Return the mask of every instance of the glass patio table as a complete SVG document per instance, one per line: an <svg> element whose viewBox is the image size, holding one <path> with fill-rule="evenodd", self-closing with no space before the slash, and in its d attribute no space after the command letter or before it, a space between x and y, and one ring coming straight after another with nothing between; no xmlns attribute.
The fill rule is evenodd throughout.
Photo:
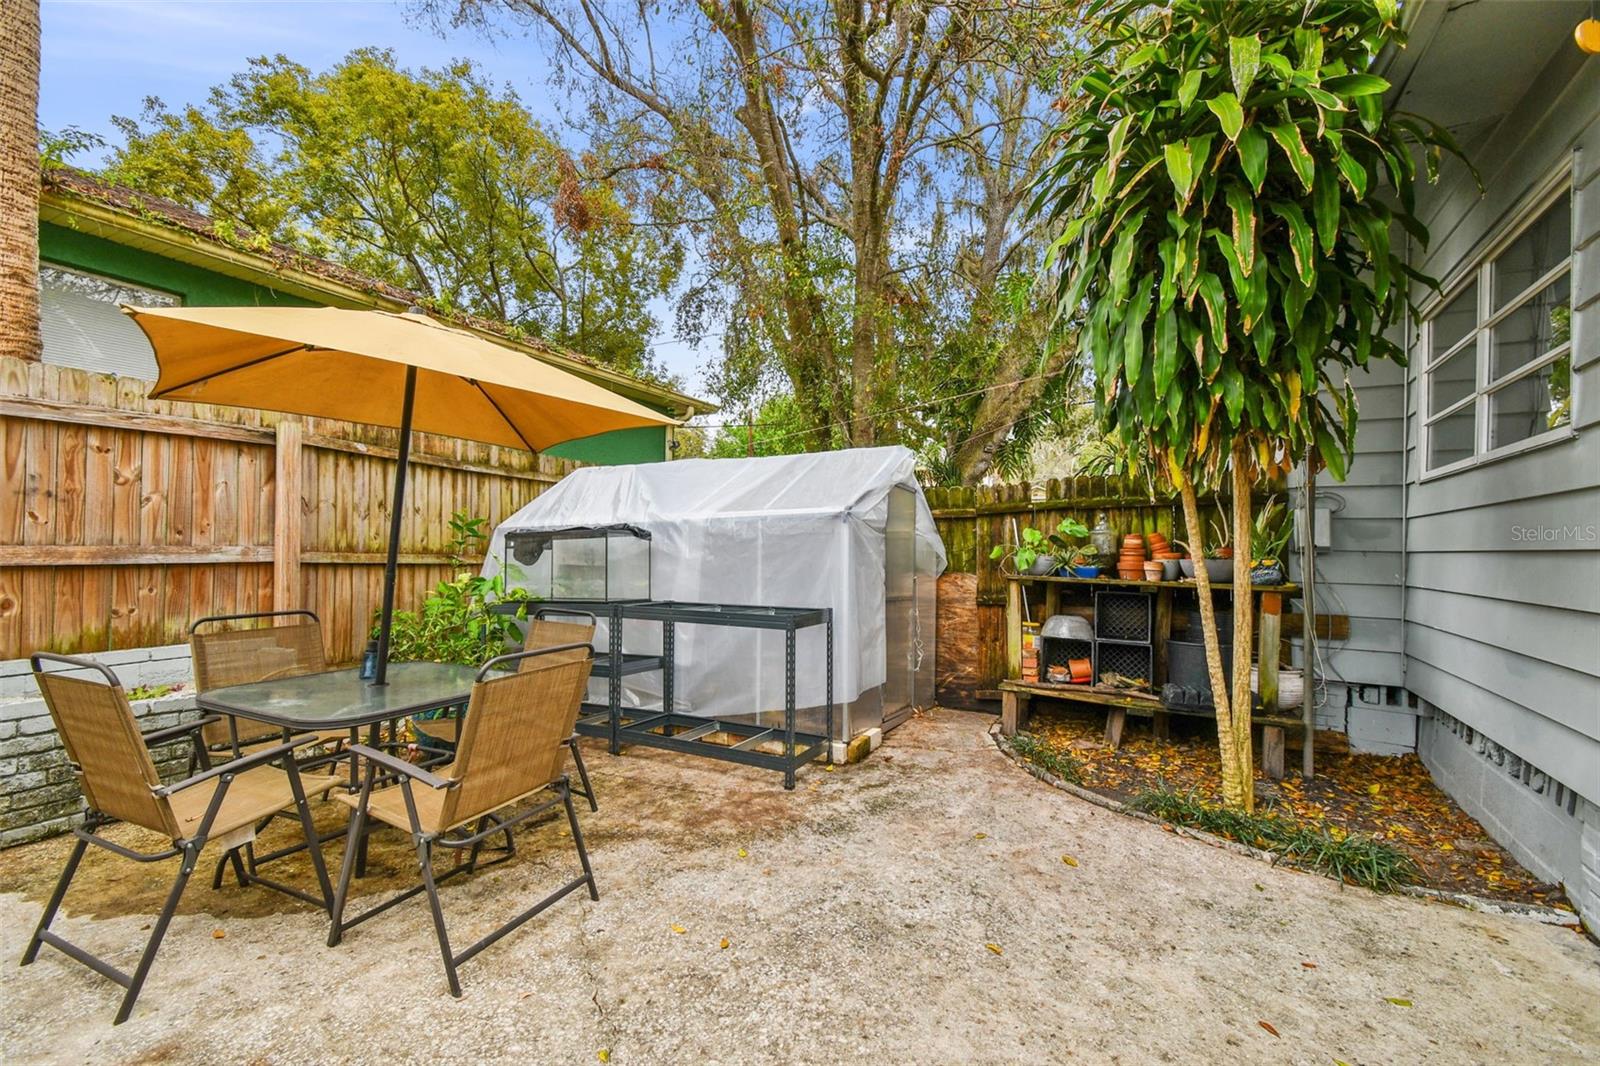
<svg viewBox="0 0 1600 1066"><path fill-rule="evenodd" d="M217 688L196 696L196 704L204 712L242 716L282 728L286 740L295 732L349 729L351 743L359 742L361 728L368 729L367 744L378 747L382 724L426 711L467 704L479 668L463 665L426 662L391 663L385 685L377 686L359 676L359 668L349 668ZM359 842L356 876L365 876L367 841L365 834ZM349 786L353 792L360 787L358 760L351 758Z"/></svg>
<svg viewBox="0 0 1600 1066"><path fill-rule="evenodd" d="M391 663L386 684L379 687L360 677L356 667L217 688L196 696L197 707L212 713L238 715L279 727L287 731L349 729L355 732L366 726L375 741L380 724L422 712L467 703L478 668L464 665L426 662Z"/></svg>

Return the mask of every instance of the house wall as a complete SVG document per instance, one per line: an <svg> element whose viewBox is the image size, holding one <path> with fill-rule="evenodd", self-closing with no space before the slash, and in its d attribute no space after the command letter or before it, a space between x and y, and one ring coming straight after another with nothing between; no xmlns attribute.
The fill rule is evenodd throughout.
<svg viewBox="0 0 1600 1066"><path fill-rule="evenodd" d="M48 222L40 222L40 254L43 261L173 293L189 306L311 306L310 302L282 292ZM600 465L610 465L662 461L667 457L667 427L644 427L605 433L568 442L545 450L552 456Z"/></svg>
<svg viewBox="0 0 1600 1066"><path fill-rule="evenodd" d="M1591 922L1600 922L1600 604L1600 250L1600 66L1572 48L1565 40L1519 102L1472 150L1485 192L1462 165L1448 166L1440 184L1419 189L1419 213L1432 234L1431 248L1412 257L1421 272L1447 281L1471 264L1557 167L1570 167L1574 186L1573 340L1573 434L1550 444L1441 475L1425 476L1420 449L1418 358L1407 371L1389 367L1360 384L1362 418L1350 483L1326 486L1347 504L1333 519L1334 547L1319 556L1320 573L1330 583L1317 610L1351 613L1351 645L1359 633L1388 636L1387 655L1374 656L1365 648L1330 648L1325 660L1332 674L1353 684L1401 684L1419 703L1418 751L1437 779L1532 871L1565 884L1569 895ZM1351 571L1367 550L1393 563L1356 578ZM1372 573L1393 571L1397 582L1372 584ZM1431 295L1421 288L1412 295L1421 304Z"/></svg>

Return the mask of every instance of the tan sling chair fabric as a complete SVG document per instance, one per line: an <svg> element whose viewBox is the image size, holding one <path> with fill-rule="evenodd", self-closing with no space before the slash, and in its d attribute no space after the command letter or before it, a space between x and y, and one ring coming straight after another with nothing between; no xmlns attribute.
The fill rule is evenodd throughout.
<svg viewBox="0 0 1600 1066"><path fill-rule="evenodd" d="M334 797L354 808L335 900L329 945L339 944L346 929L413 895L427 892L452 994L461 995L456 966L572 891L586 885L593 899L599 898L562 766L589 677L593 655L588 646L563 646L548 652L523 652L497 658L485 666L473 688L453 763L430 772L364 745L352 746L350 756L365 761L364 787L359 795ZM476 868L478 851L488 836L506 835L506 859L513 853L512 827L555 807L563 805L584 873L460 953L451 952L436 882ZM411 834L417 839L422 883L346 921L343 915L359 840L368 817ZM431 853L435 846L471 850L471 860L435 878ZM512 809L548 788L557 798L519 810ZM378 770L397 775L395 783L376 788ZM494 667L518 664L517 672L495 674Z"/></svg>
<svg viewBox="0 0 1600 1066"><path fill-rule="evenodd" d="M84 825L73 831L79 839L22 960L30 964L46 942L118 982L127 990L115 1022L127 1019L202 847L258 823L287 808L298 811L321 892L320 898L280 884L260 882L328 909L333 895L310 818L309 798L332 788L332 779L300 778L291 758L294 749L312 740L304 737L203 771L164 787L148 747L151 742L168 742L202 729L204 720L141 735L125 693L110 670L90 660L42 653L32 657L33 673L89 807ZM89 843L142 862L182 856L179 873L133 975L126 974L49 930ZM100 838L96 830L111 822L123 822L162 835L171 847L150 854ZM58 669L45 673L45 662L57 664ZM84 673L99 674L99 681L86 678ZM284 769L270 764L282 760Z"/></svg>
<svg viewBox="0 0 1600 1066"><path fill-rule="evenodd" d="M585 645L592 645L596 627L594 623L554 621L536 616L530 621L522 650L529 652L570 645L567 650L523 659L520 665L521 670L543 670L553 663L574 661L587 658L589 653ZM414 718L411 724L417 732L452 745L457 745L461 720L459 716L453 715L448 717ZM584 797L593 812L599 808L575 732L565 740L581 782L574 792ZM586 692L587 676L578 696L580 704Z"/></svg>

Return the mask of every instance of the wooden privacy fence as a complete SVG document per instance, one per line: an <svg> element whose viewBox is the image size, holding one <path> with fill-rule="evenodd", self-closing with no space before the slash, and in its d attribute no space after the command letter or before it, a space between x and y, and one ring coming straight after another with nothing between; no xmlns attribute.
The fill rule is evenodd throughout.
<svg viewBox="0 0 1600 1066"><path fill-rule="evenodd" d="M356 659L380 599L397 436L392 430L320 419L298 419L245 409L147 400L148 383L10 359L0 363L0 660L40 651L83 652L156 646L184 641L190 621L206 615L307 607L320 614L336 662ZM397 607L413 608L436 582L451 576L449 518L456 510L487 519L491 527L580 464L433 434L415 434L402 532Z"/></svg>
<svg viewBox="0 0 1600 1066"><path fill-rule="evenodd" d="M947 575L941 582L938 619L940 659L937 666L941 702L960 705L998 697L996 686L1006 673L1005 582L999 563L989 558L994 545L1015 545L1022 527L1052 532L1064 518L1075 517L1091 528L1102 511L1116 534L1161 532L1170 539L1186 540L1180 504L1176 496L1151 497L1148 491L1121 481L1099 477L1079 477L977 488L934 488L926 494L948 555ZM1201 520L1208 523L1224 516L1215 499L1201 499Z"/></svg>

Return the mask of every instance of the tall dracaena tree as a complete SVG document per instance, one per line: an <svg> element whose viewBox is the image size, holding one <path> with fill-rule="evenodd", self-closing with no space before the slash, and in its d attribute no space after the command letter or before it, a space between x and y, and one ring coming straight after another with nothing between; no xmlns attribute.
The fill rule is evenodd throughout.
<svg viewBox="0 0 1600 1066"><path fill-rule="evenodd" d="M1385 79L1368 72L1382 47L1402 43L1394 0L1169 0L1103 0L1090 11L1097 43L1042 169L1032 210L1059 232L1044 266L1054 285L1057 328L1080 330L1081 349L1091 358L1101 426L1131 449L1144 449L1179 489L1193 558L1204 555L1196 489L1231 481L1235 601L1250 601L1252 487L1261 477L1284 472L1309 454L1341 481L1354 444L1358 411L1348 372L1376 360L1404 361L1403 351L1384 334L1403 314L1412 272L1390 243L1396 225L1424 244L1428 235L1413 213L1418 157L1434 177L1441 148L1455 150L1447 134L1428 121L1384 109ZM1221 749L1225 803L1248 809L1253 805L1250 670L1253 612L1234 611L1233 691L1227 692L1208 576L1195 567Z"/></svg>

